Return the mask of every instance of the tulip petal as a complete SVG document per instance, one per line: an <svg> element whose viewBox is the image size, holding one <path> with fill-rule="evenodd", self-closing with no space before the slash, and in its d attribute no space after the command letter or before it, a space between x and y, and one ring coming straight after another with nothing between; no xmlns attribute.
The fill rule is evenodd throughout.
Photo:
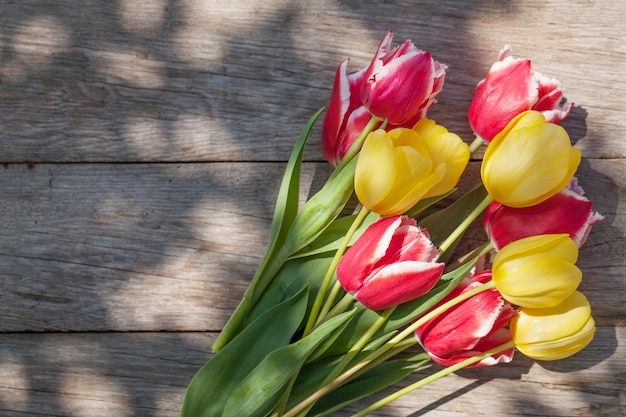
<svg viewBox="0 0 626 417"><path fill-rule="evenodd" d="M562 303L550 308L540 309L522 308L517 317L511 321L511 330L515 344L522 353L532 358L542 360L558 360L569 356L581 350L592 340L595 330L595 324L591 315L591 309L588 301L584 295L577 291Z"/></svg>
<svg viewBox="0 0 626 417"><path fill-rule="evenodd" d="M355 298L367 307L376 310L386 309L412 300L426 293L433 288L441 276L445 264L415 261L406 261L385 266L366 279L361 289L355 294Z"/></svg>
<svg viewBox="0 0 626 417"><path fill-rule="evenodd" d="M415 220L406 217L396 216L379 219L367 228L358 240L347 250L337 268L336 274L343 288L349 292L354 292L360 289L364 280L378 264L380 260L384 257L391 242L396 229L402 224L411 224L415 225Z"/></svg>
<svg viewBox="0 0 626 417"><path fill-rule="evenodd" d="M537 204L549 198L567 186L574 174L580 161L580 151L571 146L569 137L563 127L543 121L544 117L539 112L529 111L523 113L513 120L500 134L496 136L487 148L481 168L481 175L486 188L496 201L511 207L525 207Z"/></svg>
<svg viewBox="0 0 626 417"><path fill-rule="evenodd" d="M499 249L514 241L531 236L567 233L574 242L580 247L585 242L593 224L598 221L603 219L603 216L592 210L592 202L585 198L575 178L569 187L556 194L545 201L533 206L518 208L508 207L495 201L486 209L484 217L484 228L495 248Z"/></svg>
<svg viewBox="0 0 626 417"><path fill-rule="evenodd" d="M517 115L531 108L537 99L537 84L531 75L531 61L526 59L514 59L510 57L506 58L493 64L486 78L477 85L474 97L468 110L468 116L471 128L485 140L489 141L494 137Z"/></svg>
<svg viewBox="0 0 626 417"><path fill-rule="evenodd" d="M353 116L355 110L362 106L360 99L360 90L365 74L366 67L355 73L348 75L347 70L349 59L345 59L337 68L331 97L322 128L322 151L326 160L334 166L338 163L363 127L371 117L365 108ZM368 116L364 124L360 127L364 113Z"/></svg>
<svg viewBox="0 0 626 417"><path fill-rule="evenodd" d="M395 183L397 175L397 171L395 162L392 142L386 135L385 130L376 130L370 134L364 143L357 164L355 174L355 191L361 203L370 210L382 201L389 194L391 185Z"/></svg>

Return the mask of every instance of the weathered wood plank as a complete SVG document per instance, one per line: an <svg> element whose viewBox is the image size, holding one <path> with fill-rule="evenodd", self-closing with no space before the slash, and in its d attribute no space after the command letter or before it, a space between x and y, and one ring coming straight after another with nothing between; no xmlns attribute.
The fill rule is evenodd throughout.
<svg viewBox="0 0 626 417"><path fill-rule="evenodd" d="M1 331L50 330L104 331L113 330L219 330L237 304L264 253L274 203L284 163L215 163L211 164L37 164L32 170L23 165L12 165L0 170L0 226L0 247ZM592 301L597 319L604 324L623 324L626 314L621 297L625 285L623 280L626 225L626 185L621 174L626 171L626 160L585 160L581 168L581 182L598 211L606 216L606 220L596 225L580 256L580 264L585 274L582 288ZM306 163L303 172L303 199L311 183L316 190L328 174L327 164ZM474 163L460 187L467 189L477 181L478 164ZM485 241L484 233L479 228L468 238L473 248Z"/></svg>
<svg viewBox="0 0 626 417"><path fill-rule="evenodd" d="M179 415L185 389L190 379L209 357L214 334L192 333L111 333L67 334L0 334L0 416L136 416L173 417ZM376 416L414 416L423 415L445 417L457 415L488 416L612 416L622 415L626 405L623 390L626 337L622 327L617 329L600 327L594 342L582 352L571 358L559 362L538 364L518 355L511 364L463 371L425 387L372 414ZM346 416L372 402L372 398L333 415ZM423 371L406 380L412 382L432 371Z"/></svg>
<svg viewBox="0 0 626 417"><path fill-rule="evenodd" d="M335 67L346 57L351 55L353 70L369 61L381 37L391 27L400 41L408 37L449 65L447 83L431 116L471 141L471 136L465 116L476 82L482 79L504 44L510 44L518 56L532 57L537 70L561 80L570 100L579 105L565 125L586 156L596 158L625 157L625 84L621 70L626 59L622 36L626 29L621 2L576 1L565 4L557 0L509 2L447 0L439 2L405 0L361 2L309 1L305 5L281 1L239 0L214 2L150 0L137 7L130 1L115 2L30 0L0 3L0 80L0 161L68 162L285 160L302 125L314 111L328 102ZM318 129L305 156L311 160L320 160Z"/></svg>

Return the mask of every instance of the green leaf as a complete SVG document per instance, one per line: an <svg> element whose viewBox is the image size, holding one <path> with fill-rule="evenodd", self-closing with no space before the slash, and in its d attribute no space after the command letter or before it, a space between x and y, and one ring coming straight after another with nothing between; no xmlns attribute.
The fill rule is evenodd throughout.
<svg viewBox="0 0 626 417"><path fill-rule="evenodd" d="M329 267L332 259L332 254L322 254L320 255L289 260L283 265L267 288L262 297L258 301L250 310L248 315L243 322L243 327L272 307L299 292L306 285L310 286L308 310L321 286L322 279Z"/></svg>
<svg viewBox="0 0 626 417"><path fill-rule="evenodd" d="M267 415L277 404L285 387L295 373L299 371L303 363L313 350L328 337L337 331L341 331L352 316L353 312L346 312L325 322L307 336L292 344L285 346L270 353L263 360L237 387L229 397L222 415L224 417L261 417Z"/></svg>
<svg viewBox="0 0 626 417"><path fill-rule="evenodd" d="M340 170L335 170L323 187L305 203L294 220L285 241L285 247L289 249L290 254L294 254L315 240L337 217L343 210L354 190L354 177L356 165L358 158L354 159Z"/></svg>
<svg viewBox="0 0 626 417"><path fill-rule="evenodd" d="M233 339L242 329L242 324L252 307L257 301L276 273L291 253L286 253L283 246L288 232L297 215L299 200L299 186L301 165L304 146L309 136L314 124L322 113L323 107L313 115L303 129L291 153L281 184L278 195L271 227L268 248L263 260L239 304L213 345L213 350L217 352Z"/></svg>
<svg viewBox="0 0 626 417"><path fill-rule="evenodd" d="M454 188L447 193L437 196L428 198L421 200L414 206L405 213L408 217L416 217L428 208L440 201L444 199L452 194L457 190Z"/></svg>
<svg viewBox="0 0 626 417"><path fill-rule="evenodd" d="M356 215L350 215L338 219L332 222L315 240L291 257L291 259L296 258L320 254L328 252L335 252L339 247L356 217ZM379 215L371 211L365 218L355 233L351 240L350 245L354 243L361 235L365 230L368 227L378 219Z"/></svg>
<svg viewBox="0 0 626 417"><path fill-rule="evenodd" d="M482 183L477 186L446 207L417 222L419 226L428 229L431 239L436 246L439 246L484 199L488 194ZM463 236L461 235L455 242L439 259L440 262L447 262L457 244Z"/></svg>
<svg viewBox="0 0 626 417"><path fill-rule="evenodd" d="M354 380L334 390L320 399L312 409L309 415L317 417L325 416L358 400L384 389L401 380L430 361L427 354L421 352L420 354L410 357L385 361L366 372Z"/></svg>
<svg viewBox="0 0 626 417"><path fill-rule="evenodd" d="M223 349L212 357L196 374L189 385L183 402L182 417L211 417L221 415L227 399L231 393L264 358L269 353L288 344L301 323L305 313L309 288L305 287L293 297L275 306L249 325Z"/></svg>

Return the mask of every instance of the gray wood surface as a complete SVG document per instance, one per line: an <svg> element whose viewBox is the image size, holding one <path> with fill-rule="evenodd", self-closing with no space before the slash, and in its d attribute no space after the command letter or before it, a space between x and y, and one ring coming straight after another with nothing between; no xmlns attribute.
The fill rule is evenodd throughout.
<svg viewBox="0 0 626 417"><path fill-rule="evenodd" d="M626 268L626 54L624 8L620 1L429 1L161 0L131 1L24 0L0 2L0 163L0 347L0 416L177 416L187 381L210 356L210 345L241 297L263 254L280 177L295 139L307 119L328 101L336 65L350 55L352 70L367 63L386 30L393 29L398 42L408 38L449 66L445 88L429 115L470 142L472 137L465 115L475 87L505 44L511 45L515 56L532 58L535 69L562 82L568 99L577 104L563 125L584 156L577 177L605 220L595 226L578 262L584 273L582 289L590 299L599 330L590 347L572 358L554 363L535 363L518 354L511 365L465 371L418 391L373 414L379 416L614 416L626 414L624 346L626 342L624 296ZM322 161L318 126L305 150L302 200L321 185L331 169ZM460 189L468 189L477 178L479 161L474 161ZM470 244L485 239L478 228L468 235ZM335 415L348 416L354 407Z"/></svg>

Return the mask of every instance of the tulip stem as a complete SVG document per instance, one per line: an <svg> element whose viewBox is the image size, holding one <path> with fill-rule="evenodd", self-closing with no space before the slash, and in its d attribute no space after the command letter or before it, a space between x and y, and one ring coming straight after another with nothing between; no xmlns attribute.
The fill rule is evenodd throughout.
<svg viewBox="0 0 626 417"><path fill-rule="evenodd" d="M457 296L441 305L418 319L410 326L406 328L401 332L365 357L356 364L329 382L312 395L308 397L284 415L284 417L294 417L300 412L308 408L324 395L330 392L337 387L342 385L361 372L370 365L387 352L399 344L404 343L406 338L414 333L417 328L456 305L475 295L495 287L494 281L489 281Z"/></svg>
<svg viewBox="0 0 626 417"><path fill-rule="evenodd" d="M470 154L473 155L480 147L486 143L483 139L478 136L476 136L472 143L469 146Z"/></svg>
<svg viewBox="0 0 626 417"><path fill-rule="evenodd" d="M362 146L365 139L374 129L381 121L378 117L372 116L369 122L363 129L359 135L344 155L332 175L337 172L340 172L344 166L348 164L360 151Z"/></svg>
<svg viewBox="0 0 626 417"><path fill-rule="evenodd" d="M357 413L351 417L362 417L375 410L411 392L424 386L441 378L482 360L493 355L508 349L516 347L514 343L511 341L495 348L476 356L471 357L454 365L444 368L437 372L414 383L378 401Z"/></svg>
<svg viewBox="0 0 626 417"><path fill-rule="evenodd" d="M340 260L347 248L353 235L362 223L365 218L369 213L368 209L363 206L357 215L336 252L333 258L314 301L314 302L305 327L304 334L307 335L312 330L315 325L331 281Z"/></svg>
<svg viewBox="0 0 626 417"><path fill-rule="evenodd" d="M476 218L478 218L481 214L494 199L489 193L471 212L470 212L450 235L441 243L439 247L439 251L443 253L451 247L457 239L459 239Z"/></svg>

